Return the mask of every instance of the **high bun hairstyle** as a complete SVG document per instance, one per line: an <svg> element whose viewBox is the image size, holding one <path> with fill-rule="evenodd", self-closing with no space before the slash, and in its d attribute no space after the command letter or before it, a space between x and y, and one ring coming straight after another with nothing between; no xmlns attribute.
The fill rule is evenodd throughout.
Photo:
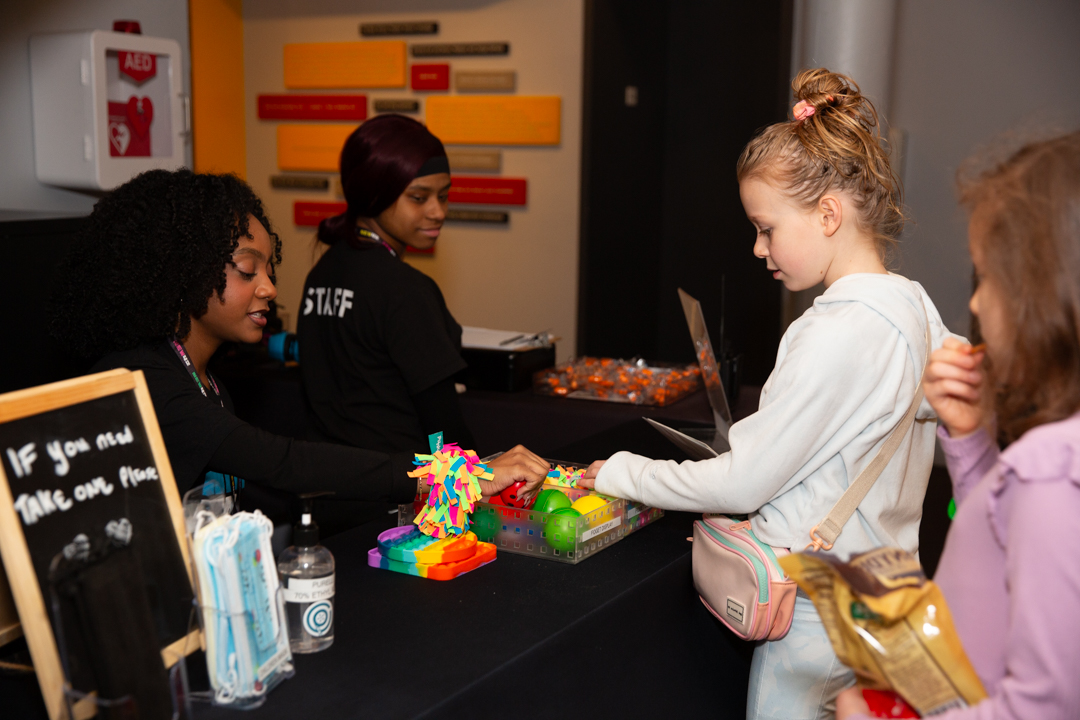
<svg viewBox="0 0 1080 720"><path fill-rule="evenodd" d="M830 190L848 191L854 199L860 225L875 237L882 259L886 258L903 228L902 187L890 164L887 151L880 136L878 115L871 101L862 95L857 84L847 76L820 68L801 71L791 83L796 103L791 121L771 125L754 137L743 151L737 166L737 176L740 182L751 177L760 177L778 184L795 200L809 209Z"/></svg>
<svg viewBox="0 0 1080 720"><path fill-rule="evenodd" d="M365 122L348 137L342 150L339 164L341 181L347 205L345 213L323 220L319 225L317 239L330 246L341 240L354 241L356 220L361 217L374 218L392 205L405 190L429 158L447 155L441 141L416 120L397 114L379 115Z"/></svg>

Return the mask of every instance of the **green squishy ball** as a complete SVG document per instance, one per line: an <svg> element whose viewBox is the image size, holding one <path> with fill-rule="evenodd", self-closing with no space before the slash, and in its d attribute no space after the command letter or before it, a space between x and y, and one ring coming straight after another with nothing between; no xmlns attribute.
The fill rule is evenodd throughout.
<svg viewBox="0 0 1080 720"><path fill-rule="evenodd" d="M550 547L564 552L573 550L576 530L576 524L573 519L581 516L580 512L568 507L564 507L553 512L552 516L545 524L544 530L545 534L545 540Z"/></svg>
<svg viewBox="0 0 1080 720"><path fill-rule="evenodd" d="M544 489L537 495L536 500L531 509L534 511L550 513L563 508L568 508L572 505L569 497L564 493L555 489Z"/></svg>
<svg viewBox="0 0 1080 720"><path fill-rule="evenodd" d="M489 509L479 509L469 516L470 524L468 529L476 534L479 540L486 542L492 542L496 534L501 528L502 520L497 511L493 512Z"/></svg>

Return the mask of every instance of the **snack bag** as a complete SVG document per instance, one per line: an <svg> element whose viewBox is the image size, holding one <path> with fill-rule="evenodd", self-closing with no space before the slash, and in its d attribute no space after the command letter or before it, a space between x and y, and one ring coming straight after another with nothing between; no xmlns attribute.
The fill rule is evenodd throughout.
<svg viewBox="0 0 1080 720"><path fill-rule="evenodd" d="M862 687L881 690L894 690L923 717L971 705L983 700L987 695L964 651L951 620L950 612L938 587L926 578L918 561L908 553L896 548L880 548L853 556L847 564L826 553L810 552L787 555L778 561L784 570L814 602L838 658L856 673Z"/></svg>

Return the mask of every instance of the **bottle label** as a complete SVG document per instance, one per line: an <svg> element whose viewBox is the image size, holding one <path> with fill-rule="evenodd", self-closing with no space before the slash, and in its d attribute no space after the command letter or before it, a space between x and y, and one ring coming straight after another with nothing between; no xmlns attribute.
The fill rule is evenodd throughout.
<svg viewBox="0 0 1080 720"><path fill-rule="evenodd" d="M333 598L335 591L335 575L332 574L321 578L307 579L288 577L286 586L282 589L285 602L302 603L308 603Z"/></svg>
<svg viewBox="0 0 1080 720"><path fill-rule="evenodd" d="M329 632L333 625L333 604L327 600L321 600L310 605L303 613L302 622L304 630L313 637L323 637Z"/></svg>

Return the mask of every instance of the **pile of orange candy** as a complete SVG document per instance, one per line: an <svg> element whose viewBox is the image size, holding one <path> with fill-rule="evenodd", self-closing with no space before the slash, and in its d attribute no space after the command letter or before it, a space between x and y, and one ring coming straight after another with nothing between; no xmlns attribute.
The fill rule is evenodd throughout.
<svg viewBox="0 0 1080 720"><path fill-rule="evenodd" d="M701 385L701 370L696 364L667 367L655 367L619 359L583 357L535 374L534 379L534 393L575 398L593 399L642 405L664 406L675 402L699 389Z"/></svg>

